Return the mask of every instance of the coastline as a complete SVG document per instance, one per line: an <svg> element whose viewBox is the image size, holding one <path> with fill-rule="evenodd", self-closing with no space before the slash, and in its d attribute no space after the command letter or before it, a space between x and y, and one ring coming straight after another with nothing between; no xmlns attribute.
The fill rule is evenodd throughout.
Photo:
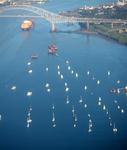
<svg viewBox="0 0 127 150"><path fill-rule="evenodd" d="M84 29L85 30L81 29L78 29L80 30L68 31L55 31L58 33L66 33L70 34L71 33L80 34L85 35L83 34L90 35L94 35L99 36L108 40L110 40L120 44L123 45L127 46L127 43L123 43L119 41L118 40L113 38L108 35L107 35L102 32L96 31L92 31L90 30L88 31Z"/></svg>

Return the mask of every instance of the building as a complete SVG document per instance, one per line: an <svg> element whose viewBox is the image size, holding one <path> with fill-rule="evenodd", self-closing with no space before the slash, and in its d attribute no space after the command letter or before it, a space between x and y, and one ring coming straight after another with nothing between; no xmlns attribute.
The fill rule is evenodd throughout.
<svg viewBox="0 0 127 150"><path fill-rule="evenodd" d="M4 5L9 4L10 0L0 0L0 5Z"/></svg>
<svg viewBox="0 0 127 150"><path fill-rule="evenodd" d="M117 4L118 6L122 6L127 5L127 0L118 0Z"/></svg>

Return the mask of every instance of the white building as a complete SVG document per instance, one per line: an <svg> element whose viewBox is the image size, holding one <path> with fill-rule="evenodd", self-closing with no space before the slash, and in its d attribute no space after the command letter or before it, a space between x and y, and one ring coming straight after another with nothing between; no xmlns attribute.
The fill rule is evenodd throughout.
<svg viewBox="0 0 127 150"><path fill-rule="evenodd" d="M127 0L118 0L117 5L122 6L126 5L127 4Z"/></svg>

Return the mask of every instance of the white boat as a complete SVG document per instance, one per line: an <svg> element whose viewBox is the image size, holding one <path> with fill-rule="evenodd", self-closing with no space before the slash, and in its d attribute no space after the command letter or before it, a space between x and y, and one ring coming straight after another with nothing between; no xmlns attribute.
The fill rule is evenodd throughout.
<svg viewBox="0 0 127 150"><path fill-rule="evenodd" d="M53 125L53 128L57 127L56 126L55 122Z"/></svg>
<svg viewBox="0 0 127 150"><path fill-rule="evenodd" d="M67 88L66 86L65 91L68 92L69 90L68 86Z"/></svg>
<svg viewBox="0 0 127 150"><path fill-rule="evenodd" d="M84 108L87 108L87 104L84 104Z"/></svg>
<svg viewBox="0 0 127 150"><path fill-rule="evenodd" d="M46 71L50 70L48 69L50 68L46 67Z"/></svg>
<svg viewBox="0 0 127 150"><path fill-rule="evenodd" d="M29 97L32 96L32 92L30 91L28 91L26 95Z"/></svg>
<svg viewBox="0 0 127 150"><path fill-rule="evenodd" d="M64 86L65 84L65 87L67 87L67 83L65 82Z"/></svg>
<svg viewBox="0 0 127 150"><path fill-rule="evenodd" d="M93 131L92 130L90 127L88 130L89 133Z"/></svg>
<svg viewBox="0 0 127 150"><path fill-rule="evenodd" d="M87 75L90 75L90 71L87 71Z"/></svg>
<svg viewBox="0 0 127 150"><path fill-rule="evenodd" d="M32 121L31 117L30 119L29 117L27 120L27 124L28 122L30 124Z"/></svg>
<svg viewBox="0 0 127 150"><path fill-rule="evenodd" d="M116 129L115 124L114 122L113 131L115 134L117 131L117 127Z"/></svg>
<svg viewBox="0 0 127 150"><path fill-rule="evenodd" d="M71 74L75 73L73 72L75 71L71 70Z"/></svg>
<svg viewBox="0 0 127 150"><path fill-rule="evenodd" d="M61 76L61 79L63 79L63 75L61 74L60 78Z"/></svg>
<svg viewBox="0 0 127 150"><path fill-rule="evenodd" d="M70 68L72 67L68 66L68 70L72 69Z"/></svg>
<svg viewBox="0 0 127 150"><path fill-rule="evenodd" d="M59 70L58 73L59 76L61 74Z"/></svg>
<svg viewBox="0 0 127 150"><path fill-rule="evenodd" d="M103 100L101 99L103 98L99 97L99 101Z"/></svg>
<svg viewBox="0 0 127 150"><path fill-rule="evenodd" d="M111 72L109 70L108 72L108 76L110 76Z"/></svg>
<svg viewBox="0 0 127 150"><path fill-rule="evenodd" d="M27 65L30 66L31 64L31 62L28 62Z"/></svg>
<svg viewBox="0 0 127 150"><path fill-rule="evenodd" d="M106 110L106 106L104 104L103 106L103 110Z"/></svg>
<svg viewBox="0 0 127 150"><path fill-rule="evenodd" d="M101 106L101 102L99 100L98 105Z"/></svg>
<svg viewBox="0 0 127 150"><path fill-rule="evenodd" d="M28 72L29 74L33 74L31 73L34 71L30 70Z"/></svg>
<svg viewBox="0 0 127 150"><path fill-rule="evenodd" d="M74 114L75 110L73 105L72 108L72 112L74 116Z"/></svg>
<svg viewBox="0 0 127 150"><path fill-rule="evenodd" d="M54 103L52 106L53 111L55 108Z"/></svg>
<svg viewBox="0 0 127 150"><path fill-rule="evenodd" d="M92 79L95 80L95 77L93 75Z"/></svg>
<svg viewBox="0 0 127 150"><path fill-rule="evenodd" d="M89 119L91 116L89 113L88 115Z"/></svg>
<svg viewBox="0 0 127 150"><path fill-rule="evenodd" d="M79 103L83 103L83 100L81 95L80 98Z"/></svg>
<svg viewBox="0 0 127 150"><path fill-rule="evenodd" d="M27 128L31 127L30 126L29 122L28 124L27 122Z"/></svg>
<svg viewBox="0 0 127 150"><path fill-rule="evenodd" d="M75 116L74 121L77 122L77 115L75 113L75 115L74 118Z"/></svg>
<svg viewBox="0 0 127 150"><path fill-rule="evenodd" d="M117 84L120 84L120 80L117 80Z"/></svg>
<svg viewBox="0 0 127 150"><path fill-rule="evenodd" d="M100 84L100 80L97 80L97 84L99 85Z"/></svg>
<svg viewBox="0 0 127 150"><path fill-rule="evenodd" d="M49 83L46 83L45 87L47 88L51 85Z"/></svg>
<svg viewBox="0 0 127 150"><path fill-rule="evenodd" d="M87 86L84 86L84 90L87 90L88 89Z"/></svg>
<svg viewBox="0 0 127 150"><path fill-rule="evenodd" d="M66 100L66 104L69 104L70 100L69 102L69 97L67 96Z"/></svg>
<svg viewBox="0 0 127 150"><path fill-rule="evenodd" d="M78 73L75 74L76 78L78 78Z"/></svg>
<svg viewBox="0 0 127 150"><path fill-rule="evenodd" d="M15 91L13 90L16 90L16 86L12 86L11 89L11 90Z"/></svg>
<svg viewBox="0 0 127 150"><path fill-rule="evenodd" d="M66 60L66 64L69 64L69 62L70 61Z"/></svg>
<svg viewBox="0 0 127 150"><path fill-rule="evenodd" d="M73 126L74 126L75 129L76 125L75 122Z"/></svg>
<svg viewBox="0 0 127 150"><path fill-rule="evenodd" d="M121 111L122 115L124 112L124 110L122 108Z"/></svg>
<svg viewBox="0 0 127 150"><path fill-rule="evenodd" d="M57 67L58 71L60 68L59 64Z"/></svg>
<svg viewBox="0 0 127 150"><path fill-rule="evenodd" d="M47 92L51 92L51 89L49 88L48 87Z"/></svg>

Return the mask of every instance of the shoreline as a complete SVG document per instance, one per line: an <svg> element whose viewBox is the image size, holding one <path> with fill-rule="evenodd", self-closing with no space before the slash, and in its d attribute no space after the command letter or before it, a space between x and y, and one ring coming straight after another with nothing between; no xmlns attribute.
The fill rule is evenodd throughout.
<svg viewBox="0 0 127 150"><path fill-rule="evenodd" d="M127 43L123 43L117 40L112 38L112 37L109 36L104 34L104 33L98 31L94 32L96 31L90 31L79 29L80 30L70 31L56 31L56 33L69 33L67 34L72 33L78 34L85 35L83 34L90 35L94 35L99 36L110 41L113 41L119 44L127 46Z"/></svg>

